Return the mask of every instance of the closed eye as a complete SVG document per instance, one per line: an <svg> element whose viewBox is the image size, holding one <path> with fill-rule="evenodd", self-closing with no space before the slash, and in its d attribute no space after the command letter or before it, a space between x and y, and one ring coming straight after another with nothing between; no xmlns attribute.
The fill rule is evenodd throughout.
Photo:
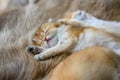
<svg viewBox="0 0 120 80"><path fill-rule="evenodd" d="M43 32L45 33L46 34L47 34L49 30L47 30Z"/></svg>
<svg viewBox="0 0 120 80"><path fill-rule="evenodd" d="M43 37L41 37L40 36L39 41L41 41L45 38Z"/></svg>

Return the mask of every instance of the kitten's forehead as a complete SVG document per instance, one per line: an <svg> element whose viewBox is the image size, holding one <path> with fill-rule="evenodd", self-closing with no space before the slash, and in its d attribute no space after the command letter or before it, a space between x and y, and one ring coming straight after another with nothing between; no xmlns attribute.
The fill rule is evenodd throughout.
<svg viewBox="0 0 120 80"><path fill-rule="evenodd" d="M53 23L44 23L46 24L41 24L43 25L39 27L35 33L35 36L40 36L41 33L45 31L53 28L54 27Z"/></svg>
<svg viewBox="0 0 120 80"><path fill-rule="evenodd" d="M54 23L48 22L50 23L45 23L41 26L44 27L54 27Z"/></svg>
<svg viewBox="0 0 120 80"><path fill-rule="evenodd" d="M41 28L42 29L44 30L51 29L58 27L60 25L57 23L46 23L42 25Z"/></svg>

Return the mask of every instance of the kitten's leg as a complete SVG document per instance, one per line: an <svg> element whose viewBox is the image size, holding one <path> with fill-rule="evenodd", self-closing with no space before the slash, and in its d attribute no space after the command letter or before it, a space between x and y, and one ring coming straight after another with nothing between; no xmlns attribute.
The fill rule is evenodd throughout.
<svg viewBox="0 0 120 80"><path fill-rule="evenodd" d="M52 57L58 55L62 54L62 52L66 52L69 51L70 53L70 51L75 45L77 41L78 40L71 39L73 40L70 39L68 39L60 42L55 46L51 48L50 48L43 52L39 54L34 56L35 59L38 60L44 60Z"/></svg>
<svg viewBox="0 0 120 80"><path fill-rule="evenodd" d="M76 11L73 13L71 18L70 19L66 18L60 19L57 21L64 24L68 24L72 25L70 24L78 25L82 24L83 25L88 25L86 24L88 20L89 21L93 19L98 19L84 11L79 10L77 11Z"/></svg>
<svg viewBox="0 0 120 80"><path fill-rule="evenodd" d="M88 27L88 26L85 22L79 21L75 19L61 19L57 21L60 23L69 25L76 26L81 26Z"/></svg>

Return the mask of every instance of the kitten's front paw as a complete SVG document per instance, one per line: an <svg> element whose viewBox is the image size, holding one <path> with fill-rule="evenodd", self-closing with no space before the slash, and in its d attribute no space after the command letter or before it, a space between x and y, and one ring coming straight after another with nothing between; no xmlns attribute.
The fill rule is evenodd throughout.
<svg viewBox="0 0 120 80"><path fill-rule="evenodd" d="M44 50L42 48L35 46L30 46L26 48L26 51L33 54L38 54L42 52Z"/></svg>
<svg viewBox="0 0 120 80"><path fill-rule="evenodd" d="M35 59L39 61L42 60L40 61L45 60L43 56L39 54L37 55L35 55L34 58Z"/></svg>

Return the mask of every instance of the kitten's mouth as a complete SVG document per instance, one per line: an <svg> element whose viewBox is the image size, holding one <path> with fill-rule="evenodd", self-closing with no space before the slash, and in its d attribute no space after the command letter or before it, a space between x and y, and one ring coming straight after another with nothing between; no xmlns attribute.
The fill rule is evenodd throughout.
<svg viewBox="0 0 120 80"><path fill-rule="evenodd" d="M48 45L48 49L49 48L51 47L49 43L53 38L54 37L50 38L47 38L45 37L44 41L46 41Z"/></svg>

